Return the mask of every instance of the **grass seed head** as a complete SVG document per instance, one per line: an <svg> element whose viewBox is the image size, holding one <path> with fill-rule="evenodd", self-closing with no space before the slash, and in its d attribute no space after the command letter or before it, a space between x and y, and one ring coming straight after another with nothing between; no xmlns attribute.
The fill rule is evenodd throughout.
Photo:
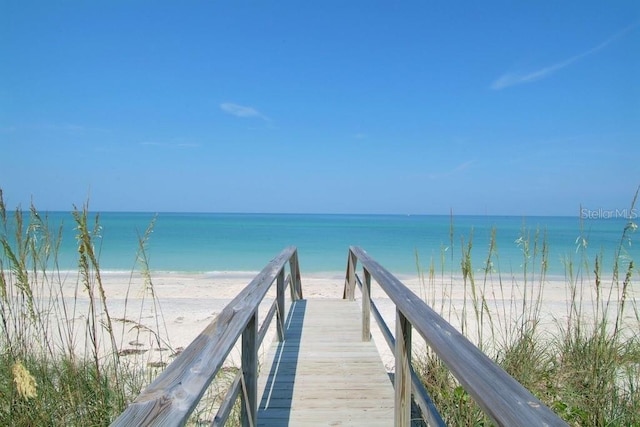
<svg viewBox="0 0 640 427"><path fill-rule="evenodd" d="M19 395L26 400L37 397L36 387L36 383L35 379L24 365L19 361L14 363L12 368L13 378Z"/></svg>

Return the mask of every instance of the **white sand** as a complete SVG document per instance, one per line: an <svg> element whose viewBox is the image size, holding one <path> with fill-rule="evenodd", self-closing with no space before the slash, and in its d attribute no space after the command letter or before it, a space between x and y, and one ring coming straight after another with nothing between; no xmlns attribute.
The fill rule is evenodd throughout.
<svg viewBox="0 0 640 427"><path fill-rule="evenodd" d="M122 358L140 365L171 362L171 357L187 346L255 276L258 272L214 272L202 274L168 273L151 273L152 286L146 286L144 278L137 274L114 272L102 272L102 281L107 301L107 308L112 322L118 351L129 354ZM465 334L475 343L481 342L497 345L501 342L491 342L492 325L499 341L507 330L515 330L529 318L540 320L541 330L550 330L556 338L559 328L567 325L571 295L570 288L563 278L550 278L542 283L544 293L539 297L540 281L534 278L527 283L510 277L492 278L484 284L482 274L476 273L476 295L485 295L485 305L490 314L482 312L482 327L478 329L471 286L458 277L446 275L423 281L416 276L397 276L405 285L460 331L463 325L462 319L466 319ZM89 294L80 283L78 272L62 272L59 277L38 278L39 290L34 291L39 311L51 313L47 337L54 337L61 348L68 349L70 340L75 353L93 354L86 332L87 319L89 315ZM302 273L303 298L342 298L344 287L344 272L307 274ZM372 286L372 297L392 332L395 324L395 306L374 279ZM582 316L593 318L595 298L593 280L586 278L580 289L582 293ZM636 331L638 326L637 305L631 303L638 294L638 284L633 282L628 295L624 321ZM393 356L374 321L372 333L384 364L391 371L394 366ZM259 310L259 319L266 314L275 297L274 285ZM265 354L275 334L275 325L272 325L260 353ZM100 354L107 355L113 348L103 334L100 344ZM609 311L615 315L619 290L614 288ZM238 364L240 356L237 349L230 354L227 365ZM418 333L414 333L414 351L425 347ZM107 319L104 308L98 303L95 309L104 323ZM531 314L531 303L540 300L539 313ZM59 294L64 296L67 312L62 312ZM603 282L603 295L607 296L610 282ZM16 300L14 306L26 311L22 300ZM95 300L99 301L98 288L94 286ZM529 305L523 311L522 301L526 299ZM360 292L356 289L356 299L361 300ZM59 328L60 322L67 322L66 327Z"/></svg>
<svg viewBox="0 0 640 427"><path fill-rule="evenodd" d="M102 275L109 313L112 319L128 319L126 323L116 322L115 330L119 349L126 351L140 350L148 362L170 361L167 356L187 346L244 287L252 280L256 273L244 272L216 272L204 274L152 273L151 279L157 300L155 305L148 290L144 292L144 278L128 274L107 272ZM466 318L468 335L477 342L479 334L475 319L470 286L465 290L464 282L458 277L435 278L425 284L415 276L403 276L399 279L417 295L423 298L460 331L462 318ZM502 332L517 325L522 315L521 302L526 291L529 302L538 299L539 280L525 285L523 281L503 278L502 290L497 279L484 285L476 277L476 288L479 292L483 288L494 325ZM552 279L544 282L544 291L541 299L540 312L543 327L557 330L558 325L567 325L569 290L564 280ZM344 273L302 275L303 298L342 298L344 286ZM392 332L395 324L395 306L374 281L372 285L372 296ZM377 327L373 324L372 333L386 368L393 371L393 356ZM71 275L64 283L66 297L73 297L76 279ZM81 291L76 300L82 306L76 313L86 313L87 292ZM265 314L275 295L274 286L260 309L261 315ZM584 314L588 316L594 313L590 295L585 297ZM486 313L483 318L485 343L490 329ZM272 327L261 352L266 352L274 334ZM236 364L240 354L236 349L230 356L228 364ZM424 344L414 332L414 349L420 349ZM633 321L635 315L632 309L627 311L628 320ZM590 294L592 286L585 282L585 295ZM80 314L73 319L83 323L84 316ZM355 298L360 299L360 293L357 289ZM147 331L157 331L157 335Z"/></svg>

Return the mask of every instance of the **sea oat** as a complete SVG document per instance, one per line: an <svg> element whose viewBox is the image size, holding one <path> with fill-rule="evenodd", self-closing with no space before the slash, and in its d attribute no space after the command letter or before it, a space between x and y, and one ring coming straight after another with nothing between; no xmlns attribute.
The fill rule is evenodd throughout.
<svg viewBox="0 0 640 427"><path fill-rule="evenodd" d="M35 379L23 364L19 360L12 366L12 371L14 379L17 389L18 393L22 398L26 399L35 398L37 394L36 389L36 383Z"/></svg>

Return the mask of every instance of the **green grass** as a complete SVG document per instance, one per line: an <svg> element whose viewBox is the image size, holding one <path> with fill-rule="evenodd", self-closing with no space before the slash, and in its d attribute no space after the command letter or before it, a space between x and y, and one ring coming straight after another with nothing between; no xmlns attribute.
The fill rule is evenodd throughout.
<svg viewBox="0 0 640 427"><path fill-rule="evenodd" d="M77 255L77 270L73 272L61 271L57 259L62 237L62 227L52 230L45 215L41 215L33 205L27 213L19 209L8 213L0 190L0 345L0 425L23 426L57 425L74 426L97 426L110 424L171 360L163 351L155 351L161 360L150 360L152 350L168 349L174 355L149 267L146 247L155 222L154 218L147 229L137 237L136 269L130 273L122 317L114 317L110 310L99 263L102 235L99 215L91 216L86 205L79 209L74 208L70 216L76 231ZM208 425L235 374L231 367L220 372L186 425ZM238 426L239 410L235 408L228 424ZM149 343L149 349L126 348L141 342ZM142 319L151 313L152 324L146 324Z"/></svg>
<svg viewBox="0 0 640 427"><path fill-rule="evenodd" d="M566 258L565 263L566 303L564 312L553 316L545 311L544 298L547 284L548 249L544 232L524 227L517 242L523 253L522 271L505 276L493 268L499 261L495 243L497 230L493 230L484 268L478 272L471 269L471 252L473 236L460 243L462 254L460 272L464 294L462 303L453 303L451 297L459 280L444 267L446 259L444 250L440 258L440 268L433 260L422 276L422 293L428 303L444 317L459 324L463 333L503 368L571 425L586 426L640 426L640 317L634 289L638 273L626 249L637 226L630 220L621 232L620 244L614 256L612 271L605 275L601 268L602 254L589 260L586 250L587 240L581 230L577 249L578 259ZM491 420L487 418L432 351L426 350L415 357L414 366L446 422L452 425L492 425ZM451 231L449 248L455 247ZM638 191L630 208L635 209ZM441 294L434 292L435 288L442 289Z"/></svg>
<svg viewBox="0 0 640 427"><path fill-rule="evenodd" d="M0 335L0 425L75 425L80 426L109 424L154 376L154 370L146 367L142 356L121 356L117 348L127 327L141 324L135 320L135 308L130 308L124 319L114 319L110 313L100 271L99 258L101 228L97 214L91 221L87 206L73 210L71 218L77 232L77 272L70 274L59 269L57 259L62 234L61 229L51 230L45 217L32 206L26 213L19 209L11 213L7 211L0 189L0 320L2 324ZM153 303L157 303L148 271L143 262L140 274L147 275L145 293ZM140 238L138 256L144 258L145 235ZM118 332L118 323L122 324L122 331Z"/></svg>

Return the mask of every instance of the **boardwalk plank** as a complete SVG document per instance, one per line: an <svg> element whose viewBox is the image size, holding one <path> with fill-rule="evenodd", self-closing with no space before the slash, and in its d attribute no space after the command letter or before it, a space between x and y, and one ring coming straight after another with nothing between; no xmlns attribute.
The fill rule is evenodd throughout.
<svg viewBox="0 0 640 427"><path fill-rule="evenodd" d="M293 304L286 322L285 341L272 346L260 373L258 389L263 391L259 399L258 426L387 426L393 424L394 394L393 387L373 342L362 342L361 308L357 302L344 300L312 299L298 301Z"/></svg>

